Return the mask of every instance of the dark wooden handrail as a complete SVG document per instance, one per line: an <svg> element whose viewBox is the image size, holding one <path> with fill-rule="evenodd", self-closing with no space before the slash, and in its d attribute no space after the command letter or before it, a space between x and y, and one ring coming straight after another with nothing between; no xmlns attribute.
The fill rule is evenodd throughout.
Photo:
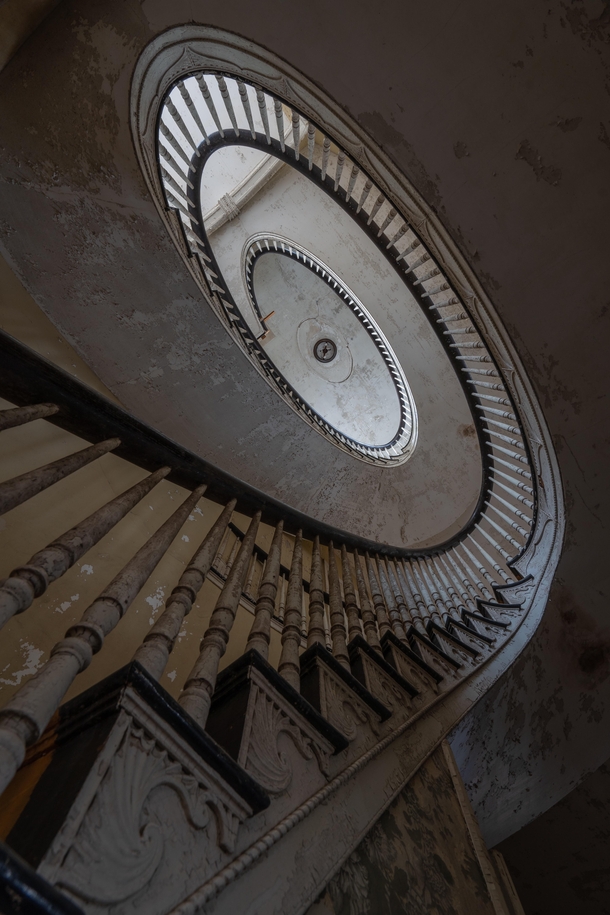
<svg viewBox="0 0 610 915"><path fill-rule="evenodd" d="M478 505L470 521L456 537L431 549L409 549L385 543L379 543L316 520L255 488L178 444L49 361L4 331L0 330L0 396L18 406L40 403L54 403L60 408L45 420L87 441L94 443L111 438L120 438L121 444L112 452L150 472L167 465L173 468L168 478L171 482L191 490L203 483L207 484L206 498L223 504L233 497L238 501L237 510L249 515L261 510L263 522L273 525L283 519L285 532L294 534L301 528L305 537L312 539L317 534L325 545L331 540L351 548L401 558L432 555L450 548L469 534L481 513Z"/></svg>

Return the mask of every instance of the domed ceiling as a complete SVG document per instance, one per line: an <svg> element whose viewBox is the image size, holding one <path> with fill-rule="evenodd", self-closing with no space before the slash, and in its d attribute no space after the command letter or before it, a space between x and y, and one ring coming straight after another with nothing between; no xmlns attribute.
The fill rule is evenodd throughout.
<svg viewBox="0 0 610 915"><path fill-rule="evenodd" d="M424 470L416 455L420 449L428 466L426 487L452 492L451 479L459 481L460 493L449 496L458 518L475 506L481 483L479 451L471 414L459 381L438 338L409 289L369 236L315 184L285 163L278 171L258 162L252 170L251 149L229 145L213 152L202 173L201 205L210 215L203 220L217 265L237 307L270 358L297 391L338 430L367 445L381 446L396 437L401 425L408 427L395 450L396 464L408 459L408 466L376 467L380 491L413 483ZM254 169L264 176L256 193L217 227L213 205L233 178L235 190L247 183ZM371 334L345 303L345 292L356 299L380 336L389 366ZM337 346L337 355L327 364L319 363L313 351L317 341L328 339ZM253 249L258 255L254 269L247 261ZM331 274L324 282L325 267Z"/></svg>
<svg viewBox="0 0 610 915"><path fill-rule="evenodd" d="M468 521L480 497L482 465L477 434L458 368L451 362L442 333L437 333L412 290L378 241L382 231L366 232L346 206L340 206L310 174L243 140L244 132L236 129L235 112L240 104L247 113L252 136L276 136L283 150L292 142L297 161L312 163L315 143L322 149L323 172L336 175L335 191L340 181L343 154L296 114L244 83L197 73L174 86L164 101L158 135L159 167L167 199L203 266L213 299L224 310L218 315L250 364L241 368L251 395L264 379L277 397L259 394L271 414L242 437L244 401L225 413L240 443L246 441L251 453L223 453L224 467L299 509L338 527L352 527L356 520L363 535L408 547L442 541ZM352 170L347 188L371 224L381 205L366 178ZM395 233L407 253L420 244L400 227ZM396 210L381 211L382 229L392 225ZM278 447L291 461L279 470L275 459ZM228 113L234 128L221 125L220 110ZM415 254L416 265L429 259L422 249ZM287 403L302 422L285 414ZM220 431L209 428L211 444ZM215 136L219 145L210 147L208 137Z"/></svg>
<svg viewBox="0 0 610 915"><path fill-rule="evenodd" d="M367 507L363 522L368 535L411 545L442 537L467 521L479 497L482 473L478 442L471 413L456 373L429 321L403 281L370 238L312 182L287 165L273 168L277 160L253 163L250 149L230 145L213 153L202 174L202 208L207 207L205 223L218 268L240 312L283 377L332 428L366 446L382 446L396 438L399 444L389 455L403 461L366 467L359 453L343 454L335 441L311 433L316 426L306 422L294 423L280 397L264 397L271 415L246 436L251 453L224 455L231 471L306 512L344 528L353 523L352 507L364 500ZM258 172L258 191L218 225L218 203L240 198L234 192L251 178L253 169ZM346 290L362 306L386 345L387 361L371 334L339 293ZM290 463L276 476L267 463L280 424L291 426L281 435L280 452L290 454ZM314 345L325 338L338 348L333 360L325 363L315 358ZM274 238L294 253L290 257L259 241ZM242 369L248 385L258 387L261 380L246 363ZM243 407L235 405L235 434L240 442ZM340 283L339 291L323 279L323 264ZM253 265L247 262L254 249L258 255Z"/></svg>

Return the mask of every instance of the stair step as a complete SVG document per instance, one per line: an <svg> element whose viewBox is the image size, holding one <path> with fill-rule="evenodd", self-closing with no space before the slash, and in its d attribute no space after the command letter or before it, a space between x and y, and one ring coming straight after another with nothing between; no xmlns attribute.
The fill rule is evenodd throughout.
<svg viewBox="0 0 610 915"><path fill-rule="evenodd" d="M336 728L350 740L349 756L375 744L380 736L380 724L391 716L392 712L363 686L361 682L339 663L326 648L316 642L301 655L301 694Z"/></svg>
<svg viewBox="0 0 610 915"><path fill-rule="evenodd" d="M420 693L416 701L416 705L428 700L431 693L437 694L443 677L438 671L425 662L423 658L408 645L402 642L392 632L386 632L380 641L385 660L399 672L403 677L416 685Z"/></svg>
<svg viewBox="0 0 610 915"><path fill-rule="evenodd" d="M256 650L251 650L235 661L219 675L206 727L206 731L273 797L289 792L286 802L293 807L314 793L327 781L330 757L347 748L350 741L334 727L302 696L286 682ZM272 813L275 818L279 815L277 809Z"/></svg>
<svg viewBox="0 0 610 915"><path fill-rule="evenodd" d="M451 619L450 624L451 631L456 630L461 640L467 641L471 640L485 647L492 647L495 642L495 639L481 633L468 626L462 621Z"/></svg>
<svg viewBox="0 0 610 915"><path fill-rule="evenodd" d="M451 657L459 663L475 663L481 656L480 649L474 647L465 642L457 635L442 627L435 623L430 623L428 629L428 633L432 641L440 647L443 652Z"/></svg>
<svg viewBox="0 0 610 915"><path fill-rule="evenodd" d="M39 742L31 750L3 798L4 820L8 811L14 821L6 843L52 885L59 885L89 912L89 899L103 907L137 893L143 911L156 911L162 902L169 911L202 878L210 876L228 863L234 851L240 824L269 806L269 796L258 783L182 710L181 706L135 661L61 707ZM170 835L174 856L179 856L189 877L178 886L172 879L172 855L153 855L155 846L142 838L149 830L156 834L161 821L164 835Z"/></svg>
<svg viewBox="0 0 610 915"><path fill-rule="evenodd" d="M392 711L392 715L402 719L408 717L412 714L414 706L413 699L419 695L419 691L385 660L382 654L374 650L365 640L362 636L356 636L348 645L352 674L365 686L368 691L379 699Z"/></svg>
<svg viewBox="0 0 610 915"><path fill-rule="evenodd" d="M441 672L443 676L455 679L462 663L456 660L444 651L429 638L414 627L412 626L407 634L410 644L414 651L420 654L423 660L430 666Z"/></svg>

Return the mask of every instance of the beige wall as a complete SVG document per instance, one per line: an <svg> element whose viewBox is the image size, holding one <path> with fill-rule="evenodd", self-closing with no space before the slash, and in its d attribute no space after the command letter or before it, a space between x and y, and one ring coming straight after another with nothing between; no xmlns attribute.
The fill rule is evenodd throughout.
<svg viewBox="0 0 610 915"><path fill-rule="evenodd" d="M0 699L1 703L45 662L53 645L78 618L125 562L170 515L187 495L187 491L163 481L128 516L27 610L7 623L0 644ZM26 563L32 554L146 475L141 469L109 453L0 518L1 559L0 576L4 579L15 566ZM68 696L74 696L128 662L154 620L162 613L164 598L170 593L189 559L220 512L220 506L202 499L145 586L88 670L78 678ZM0 327L89 385L118 403L33 301L6 262L0 258ZM27 425L7 430L0 434L0 482L78 450L87 443L42 419ZM212 582L206 582L192 611L186 620L161 683L176 696L198 654L198 646L219 590ZM223 667L242 653L253 617L248 608L240 607ZM276 664L279 656L279 632L273 631L270 659ZM264 527L257 541L267 547L272 532ZM249 520L237 514L235 521L244 530ZM0 400L0 409L13 405ZM288 549L282 560L288 562Z"/></svg>

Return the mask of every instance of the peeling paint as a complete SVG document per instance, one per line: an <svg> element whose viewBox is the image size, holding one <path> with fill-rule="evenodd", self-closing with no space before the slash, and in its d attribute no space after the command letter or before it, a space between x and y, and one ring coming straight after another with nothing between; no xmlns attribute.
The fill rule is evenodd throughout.
<svg viewBox="0 0 610 915"><path fill-rule="evenodd" d="M515 159L525 161L532 169L537 180L542 180L553 186L558 186L562 178L562 173L561 169L543 163L542 158L537 149L534 149L528 140L523 140L515 156Z"/></svg>
<svg viewBox="0 0 610 915"><path fill-rule="evenodd" d="M20 663L24 664L20 670L12 672L10 678L0 677L0 683L10 686L19 686L24 678L31 676L42 666L42 659L44 651L35 647L31 642L23 641L20 646L22 657ZM2 672L4 674L10 665L7 665Z"/></svg>
<svg viewBox="0 0 610 915"><path fill-rule="evenodd" d="M149 620L149 624L153 626L158 610L164 605L165 590L163 586L159 586L154 593L145 598L146 603L152 608L152 614Z"/></svg>

